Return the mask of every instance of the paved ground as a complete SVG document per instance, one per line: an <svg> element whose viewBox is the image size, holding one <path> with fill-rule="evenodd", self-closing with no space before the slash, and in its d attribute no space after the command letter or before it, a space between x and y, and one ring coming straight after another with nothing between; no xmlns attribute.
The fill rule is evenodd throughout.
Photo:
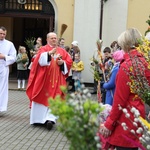
<svg viewBox="0 0 150 150"><path fill-rule="evenodd" d="M27 97L25 91L20 91L16 90L17 88L17 82L18 81L14 80L9 82L9 96L8 111L4 113L0 113L0 150L69 150L69 144L67 140L61 133L57 131L56 126L50 131L43 127L36 127L29 124L29 118L30 110L28 106L29 102ZM93 95L93 99L95 99L97 95Z"/></svg>

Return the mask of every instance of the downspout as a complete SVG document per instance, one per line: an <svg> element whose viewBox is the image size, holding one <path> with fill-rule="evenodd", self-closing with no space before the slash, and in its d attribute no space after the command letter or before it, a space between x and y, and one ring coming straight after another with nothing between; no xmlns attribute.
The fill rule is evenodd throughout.
<svg viewBox="0 0 150 150"><path fill-rule="evenodd" d="M102 39L102 32L103 18L103 5L104 1L102 0L101 1L100 14L100 27L99 38Z"/></svg>

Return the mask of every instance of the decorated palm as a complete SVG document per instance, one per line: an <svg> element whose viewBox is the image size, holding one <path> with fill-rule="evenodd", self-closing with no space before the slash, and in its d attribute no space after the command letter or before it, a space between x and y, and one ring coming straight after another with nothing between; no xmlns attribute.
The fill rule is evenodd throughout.
<svg viewBox="0 0 150 150"><path fill-rule="evenodd" d="M22 63L25 64L27 62L28 58L27 54L25 53L23 53L22 56Z"/></svg>
<svg viewBox="0 0 150 150"><path fill-rule="evenodd" d="M102 49L102 45L103 41L98 39L96 43L97 45L97 47L98 55L100 59L99 66L103 73L104 82L105 80L106 82L105 72L104 68L105 70L103 63L103 59L101 49ZM100 77L98 81L97 92L97 98L99 103L101 103L102 99L101 89L100 84Z"/></svg>

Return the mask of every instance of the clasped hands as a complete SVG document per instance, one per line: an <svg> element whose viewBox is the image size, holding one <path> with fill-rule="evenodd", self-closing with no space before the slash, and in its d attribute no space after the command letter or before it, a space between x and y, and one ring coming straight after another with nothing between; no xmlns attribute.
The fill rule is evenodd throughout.
<svg viewBox="0 0 150 150"><path fill-rule="evenodd" d="M103 136L103 137L107 138L109 135L110 137L111 131L104 126L104 125L103 123L100 127L100 132Z"/></svg>
<svg viewBox="0 0 150 150"><path fill-rule="evenodd" d="M58 56L57 59L57 63L58 65L62 65L64 62L61 57L62 56ZM48 52L49 55L54 56L54 54L55 54L57 49L55 48L52 49L52 50Z"/></svg>
<svg viewBox="0 0 150 150"><path fill-rule="evenodd" d="M27 65L28 64L23 64L24 69Z"/></svg>

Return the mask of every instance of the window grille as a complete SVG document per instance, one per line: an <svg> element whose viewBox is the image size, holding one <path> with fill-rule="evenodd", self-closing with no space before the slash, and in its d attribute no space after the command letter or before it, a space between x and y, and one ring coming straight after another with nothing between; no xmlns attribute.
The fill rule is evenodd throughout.
<svg viewBox="0 0 150 150"><path fill-rule="evenodd" d="M23 4L18 3L18 0L5 0L5 9L8 10L21 10L22 12L22 10L37 11L42 11L42 2L40 2L37 0L26 0L26 2L27 3Z"/></svg>
<svg viewBox="0 0 150 150"><path fill-rule="evenodd" d="M50 15L54 15L54 9L52 5L49 1L50 0L25 0L26 2L27 3L20 4L19 1L25 1L23 0L0 0L0 13L3 12L1 13L12 12L23 12L38 13Z"/></svg>

